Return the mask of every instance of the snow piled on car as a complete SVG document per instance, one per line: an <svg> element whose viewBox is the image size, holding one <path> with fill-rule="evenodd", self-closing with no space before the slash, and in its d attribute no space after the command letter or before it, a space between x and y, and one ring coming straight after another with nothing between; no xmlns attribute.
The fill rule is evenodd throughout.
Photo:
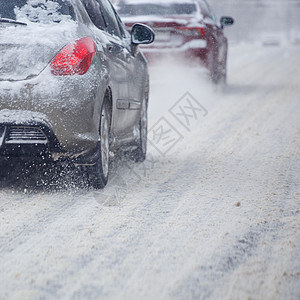
<svg viewBox="0 0 300 300"><path fill-rule="evenodd" d="M71 20L71 16L62 14L59 12L60 6L56 1L36 0L28 0L26 5L19 8L17 6L14 10L17 18L17 20L21 20L34 22L38 21L44 23L67 21Z"/></svg>
<svg viewBox="0 0 300 300"><path fill-rule="evenodd" d="M10 123L15 124L32 125L32 122L39 123L48 124L49 128L50 127L51 123L48 117L44 114L39 112L14 110L4 109L0 111L0 123ZM14 118L11 118L13 114Z"/></svg>
<svg viewBox="0 0 300 300"><path fill-rule="evenodd" d="M48 25L39 23L30 23L28 26L8 27L1 30L0 42L1 46L0 49L1 59L0 80L21 80L29 77L38 75L48 64L62 47L66 45L67 42L70 42L76 39L77 25L71 21L62 25L61 23L58 24L54 23L50 28Z"/></svg>

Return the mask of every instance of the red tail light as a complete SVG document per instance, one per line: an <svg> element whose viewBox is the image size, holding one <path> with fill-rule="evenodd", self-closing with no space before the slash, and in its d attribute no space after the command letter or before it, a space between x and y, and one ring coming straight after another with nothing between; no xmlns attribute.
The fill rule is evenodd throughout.
<svg viewBox="0 0 300 300"><path fill-rule="evenodd" d="M204 36L206 32L205 33L205 28L201 27L176 27L177 32L179 32L184 35L191 36Z"/></svg>
<svg viewBox="0 0 300 300"><path fill-rule="evenodd" d="M85 74L88 70L91 64L96 53L96 46L92 38L88 37L84 37L69 44L64 47L51 62L51 71L53 75L72 75L77 74L81 75Z"/></svg>

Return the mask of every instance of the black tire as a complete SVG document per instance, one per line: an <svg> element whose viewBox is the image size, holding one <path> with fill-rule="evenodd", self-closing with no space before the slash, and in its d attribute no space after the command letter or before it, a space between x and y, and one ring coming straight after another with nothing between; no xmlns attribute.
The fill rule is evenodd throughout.
<svg viewBox="0 0 300 300"><path fill-rule="evenodd" d="M6 177L7 175L7 166L5 162L4 164L4 160L3 162L1 158L0 160L0 179Z"/></svg>
<svg viewBox="0 0 300 300"><path fill-rule="evenodd" d="M110 126L111 114L108 103L104 102L102 106L101 113L100 123L99 128L100 140L98 143L97 148L98 156L97 160L95 164L87 167L88 176L89 180L89 184L96 189L100 189L105 187L108 181L109 173L109 146Z"/></svg>
<svg viewBox="0 0 300 300"><path fill-rule="evenodd" d="M223 90L225 90L227 83L227 73L226 66L224 67L223 68L219 74L218 81L217 80L217 85Z"/></svg>
<svg viewBox="0 0 300 300"><path fill-rule="evenodd" d="M141 110L141 114L139 124L139 135L138 144L137 148L133 151L131 155L134 161L137 162L142 162L146 159L147 149L147 142L148 138L147 134L148 128L148 101L144 100L142 103Z"/></svg>
<svg viewBox="0 0 300 300"><path fill-rule="evenodd" d="M218 83L222 88L225 88L227 84L227 49L224 55L222 63L220 72Z"/></svg>
<svg viewBox="0 0 300 300"><path fill-rule="evenodd" d="M211 55L210 60L210 68L209 66L210 73L210 77L212 82L216 85L218 85L222 87L225 87L227 83L227 78L226 59L226 55L223 59L226 61L220 62L219 59L219 52L215 53L214 58Z"/></svg>

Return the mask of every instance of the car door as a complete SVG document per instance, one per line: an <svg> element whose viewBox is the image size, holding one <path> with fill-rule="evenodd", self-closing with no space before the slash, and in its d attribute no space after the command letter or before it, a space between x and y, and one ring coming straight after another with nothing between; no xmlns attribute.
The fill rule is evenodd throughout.
<svg viewBox="0 0 300 300"><path fill-rule="evenodd" d="M126 115L131 125L129 126L133 127L137 122L140 117L140 110L142 102L145 98L145 93L147 89L148 74L147 69L147 65L146 61L138 48L132 49L131 36L126 29L126 27L119 17L116 12L117 20L119 24L120 29L123 34L123 43L126 50L129 71L128 73L129 95L129 108Z"/></svg>
<svg viewBox="0 0 300 300"><path fill-rule="evenodd" d="M116 106L115 119L113 119L113 125L116 135L120 142L132 142L136 137L134 127L138 123L140 115L141 102L144 98L143 94L145 83L145 73L144 62L139 51L136 51L138 55L133 54L130 34L126 31L125 27L109 0L96 0L100 5L103 10L104 19L106 18L105 14L107 14L107 24L108 30L114 38L111 42L111 46L117 51L112 51L112 55L119 55L119 61L122 65L122 69L125 70L124 76L120 79L128 89L128 92L125 96L121 95L116 101ZM118 46L115 41L116 34L118 37ZM113 25L110 30L109 28L112 23ZM122 124L120 124L120 120L122 120Z"/></svg>
<svg viewBox="0 0 300 300"><path fill-rule="evenodd" d="M133 71L130 51L124 42L124 34L121 30L118 21L111 3L107 0L84 0L85 5L91 20L97 28L101 30L99 37L96 42L102 43L101 44L108 66L109 85L111 89L113 101L113 108L111 134L114 139L121 141L127 138L132 128L132 122L125 104L130 102L130 77ZM87 2L91 6L87 7Z"/></svg>

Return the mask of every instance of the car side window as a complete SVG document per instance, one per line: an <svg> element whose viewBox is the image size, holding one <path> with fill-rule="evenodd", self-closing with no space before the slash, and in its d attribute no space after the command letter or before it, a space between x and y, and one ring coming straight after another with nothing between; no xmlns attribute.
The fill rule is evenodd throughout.
<svg viewBox="0 0 300 300"><path fill-rule="evenodd" d="M128 33L124 24L116 11L114 7L113 8L114 12L119 26L120 32L122 36L122 37L126 38L127 37L126 33Z"/></svg>
<svg viewBox="0 0 300 300"><path fill-rule="evenodd" d="M202 12L204 16L205 17L209 18L213 20L215 20L215 18L209 6L206 2L205 0L201 0L199 4L200 4L200 7Z"/></svg>
<svg viewBox="0 0 300 300"><path fill-rule="evenodd" d="M116 16L119 26L122 37L126 38L130 37L130 35L127 30L124 24L117 13L116 12Z"/></svg>
<svg viewBox="0 0 300 300"><path fill-rule="evenodd" d="M120 37L122 36L121 34L119 25L113 8L111 4L108 0L96 0L99 5L101 11L106 25L106 28L107 32L113 35Z"/></svg>
<svg viewBox="0 0 300 300"><path fill-rule="evenodd" d="M209 10L211 18L216 22L217 20L215 13L212 9L210 5L207 3L206 4Z"/></svg>
<svg viewBox="0 0 300 300"><path fill-rule="evenodd" d="M105 24L104 19L99 6L99 3L92 0L82 0L83 4L91 20L97 28L102 29L100 30L105 30L106 25Z"/></svg>

